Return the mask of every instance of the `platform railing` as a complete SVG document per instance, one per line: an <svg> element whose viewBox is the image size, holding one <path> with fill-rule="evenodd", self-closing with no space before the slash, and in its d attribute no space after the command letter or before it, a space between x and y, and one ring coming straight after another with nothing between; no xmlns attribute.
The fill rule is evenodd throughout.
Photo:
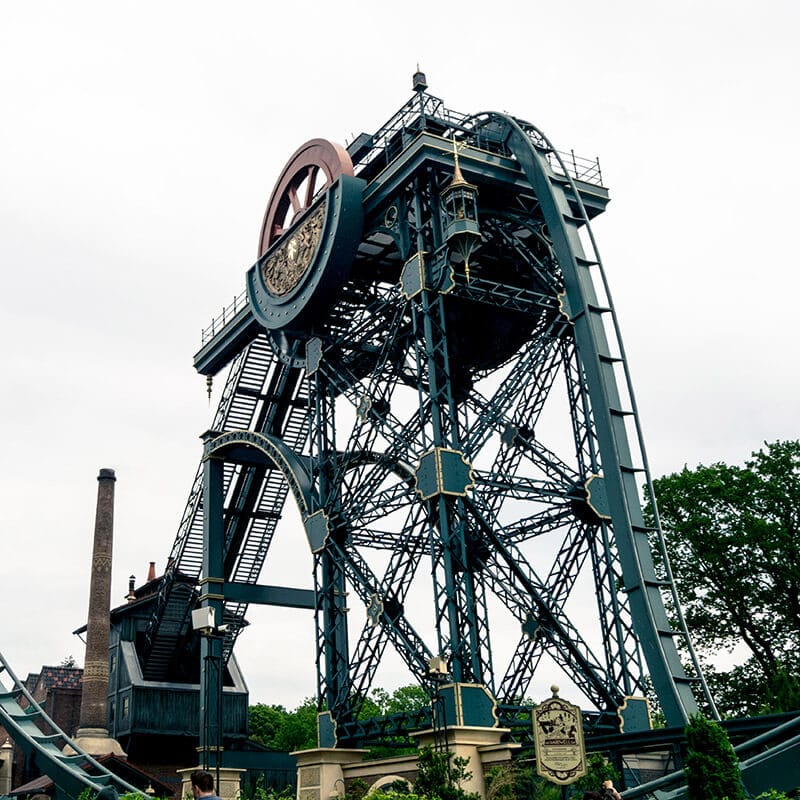
<svg viewBox="0 0 800 800"><path fill-rule="evenodd" d="M420 133L419 120L428 118L434 119L450 129L460 139L465 133L468 139L471 132L468 123L471 116L446 108L442 100L422 91L413 97L372 135L370 148L359 157L353 166L356 172L381 157L387 165L407 145L408 139ZM564 174L576 180L602 186L602 174L598 157L593 159L576 155L574 149L567 152L550 150L546 155L549 165L556 174L563 173L562 166L568 171ZM477 147L510 155L504 144L500 142L477 141ZM532 130L533 126L520 120L523 129Z"/></svg>
<svg viewBox="0 0 800 800"><path fill-rule="evenodd" d="M201 331L201 343L203 346L210 341L248 305L247 291L245 290L238 295L234 297L232 303L224 307L220 315L212 319L210 325Z"/></svg>

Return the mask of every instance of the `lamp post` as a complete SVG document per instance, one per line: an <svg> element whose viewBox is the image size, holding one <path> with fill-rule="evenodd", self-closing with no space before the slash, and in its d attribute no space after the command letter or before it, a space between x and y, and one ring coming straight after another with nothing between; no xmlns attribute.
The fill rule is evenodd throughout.
<svg viewBox="0 0 800 800"><path fill-rule="evenodd" d="M428 670L428 677L434 682L434 694L432 708L432 718L434 737L434 750L439 753L444 753L446 760L446 771L448 783L451 783L451 769L447 725L447 717L444 697L441 693L442 686L450 680L446 659L440 656L429 659Z"/></svg>

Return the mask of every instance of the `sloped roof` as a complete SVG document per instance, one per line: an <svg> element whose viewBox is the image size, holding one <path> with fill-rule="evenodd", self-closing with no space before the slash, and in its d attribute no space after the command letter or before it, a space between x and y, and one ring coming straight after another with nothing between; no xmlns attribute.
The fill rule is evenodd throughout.
<svg viewBox="0 0 800 800"><path fill-rule="evenodd" d="M35 689L39 679L39 673L29 673L27 677L24 682L25 687L29 692L33 692Z"/></svg>
<svg viewBox="0 0 800 800"><path fill-rule="evenodd" d="M83 668L59 666L43 666L39 675L36 686L41 686L45 689L59 688L76 689L81 690L81 679L83 675Z"/></svg>

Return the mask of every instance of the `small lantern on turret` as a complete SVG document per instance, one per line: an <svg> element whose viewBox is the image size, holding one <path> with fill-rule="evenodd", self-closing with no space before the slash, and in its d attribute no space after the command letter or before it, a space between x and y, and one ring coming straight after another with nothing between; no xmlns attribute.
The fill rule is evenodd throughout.
<svg viewBox="0 0 800 800"><path fill-rule="evenodd" d="M466 181L460 169L457 145L454 137L453 141L454 173L453 179L440 195L445 240L454 252L461 256L464 262L467 279L469 279L469 257L481 242L481 235L478 221L477 200L478 191L476 186Z"/></svg>

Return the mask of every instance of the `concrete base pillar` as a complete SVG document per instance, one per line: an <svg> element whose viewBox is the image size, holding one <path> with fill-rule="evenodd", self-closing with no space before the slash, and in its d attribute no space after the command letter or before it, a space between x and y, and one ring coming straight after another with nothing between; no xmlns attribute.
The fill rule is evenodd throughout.
<svg viewBox="0 0 800 800"><path fill-rule="evenodd" d="M215 787L216 793L223 800L239 800L241 792L240 785L241 777L245 771L238 769L221 767L219 770L219 785ZM191 774L200 768L196 766L176 771L181 777L181 798L192 797ZM216 767L208 770L211 774L216 776Z"/></svg>
<svg viewBox="0 0 800 800"><path fill-rule="evenodd" d="M414 734L420 749L429 746L435 749L446 741L447 749L455 756L469 759L467 771L472 773L471 779L460 786L467 792L477 792L481 797L486 798L486 787L485 774L494 766L511 761L513 750L518 749L520 745L516 743L502 743L501 738L510 731L504 728L463 727L453 726L441 731L427 730Z"/></svg>
<svg viewBox="0 0 800 800"><path fill-rule="evenodd" d="M298 751L291 753L297 758L298 769L297 800L329 800L345 795L343 766L361 761L368 752L367 750L353 749L318 748L313 750Z"/></svg>
<svg viewBox="0 0 800 800"><path fill-rule="evenodd" d="M104 728L79 728L73 740L78 747L83 751L94 757L112 754L121 758L128 758L118 741L110 736L108 730ZM68 744L63 751L67 756L75 752Z"/></svg>

